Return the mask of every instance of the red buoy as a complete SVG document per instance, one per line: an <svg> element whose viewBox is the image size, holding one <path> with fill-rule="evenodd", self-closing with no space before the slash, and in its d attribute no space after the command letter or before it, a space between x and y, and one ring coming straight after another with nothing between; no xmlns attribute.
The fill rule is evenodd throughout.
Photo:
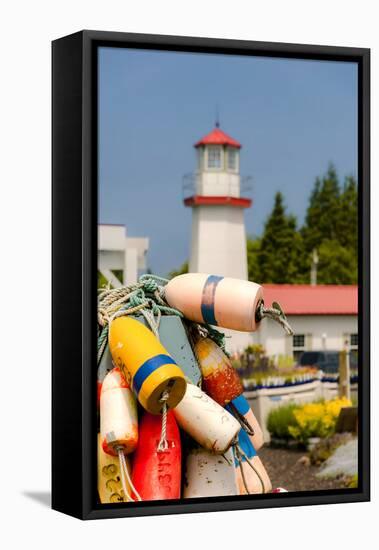
<svg viewBox="0 0 379 550"><path fill-rule="evenodd" d="M132 481L142 500L179 499L181 486L181 443L179 430L173 412L168 410L166 434L167 450L158 451L158 445L161 437L162 421L161 415L153 415L147 412L143 414L139 427L139 441L138 446L134 454L132 472Z"/></svg>

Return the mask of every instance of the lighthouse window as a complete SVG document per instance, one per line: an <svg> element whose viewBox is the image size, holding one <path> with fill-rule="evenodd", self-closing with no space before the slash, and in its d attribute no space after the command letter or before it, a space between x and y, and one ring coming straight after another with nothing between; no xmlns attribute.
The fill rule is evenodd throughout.
<svg viewBox="0 0 379 550"><path fill-rule="evenodd" d="M232 171L236 171L237 169L237 153L235 149L229 148L228 151L228 170Z"/></svg>
<svg viewBox="0 0 379 550"><path fill-rule="evenodd" d="M221 168L221 148L219 147L209 147L208 152L208 168Z"/></svg>

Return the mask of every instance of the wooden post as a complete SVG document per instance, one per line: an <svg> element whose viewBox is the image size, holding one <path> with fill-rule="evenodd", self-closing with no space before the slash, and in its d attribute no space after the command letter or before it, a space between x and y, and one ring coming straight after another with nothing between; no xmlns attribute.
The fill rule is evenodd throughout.
<svg viewBox="0 0 379 550"><path fill-rule="evenodd" d="M344 349L340 352L339 357L339 397L345 397L350 400L351 395L350 390L350 365L349 346L349 342L347 338L344 342Z"/></svg>

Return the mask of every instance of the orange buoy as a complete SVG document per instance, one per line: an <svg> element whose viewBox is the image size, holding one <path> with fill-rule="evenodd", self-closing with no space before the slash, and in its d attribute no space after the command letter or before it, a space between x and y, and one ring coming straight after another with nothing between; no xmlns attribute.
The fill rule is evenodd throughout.
<svg viewBox="0 0 379 550"><path fill-rule="evenodd" d="M181 311L189 319L193 321L246 332L256 331L259 325L256 315L257 308L263 300L263 291L261 286L253 282L208 274L190 273L177 276L170 280L164 288L164 296L169 305Z"/></svg>
<svg viewBox="0 0 379 550"><path fill-rule="evenodd" d="M203 378L203 387L206 393L213 399L222 406L224 406L243 393L243 386L237 373L227 356L217 344L209 338L198 338L194 345L194 349L200 368Z"/></svg>
<svg viewBox="0 0 379 550"><path fill-rule="evenodd" d="M161 434L162 425L160 416L155 415L145 412L142 417L139 427L139 443L133 458L132 481L142 500L152 500L179 499L181 490L181 443L179 430L173 412L169 410L167 414L166 437L166 448L162 450L157 450Z"/></svg>
<svg viewBox="0 0 379 550"><path fill-rule="evenodd" d="M263 444L263 433L246 399L242 394L244 389L237 372L232 365L230 360L218 345L209 338L200 338L195 341L194 348L203 377L203 387L206 393L219 404L227 408L227 410L237 418L241 424L242 428L248 432L255 449L259 449Z"/></svg>
<svg viewBox="0 0 379 550"><path fill-rule="evenodd" d="M105 376L101 389L100 402L100 429L102 440L103 451L114 456L118 456L118 448L124 449L124 454L128 454L134 451L138 442L137 408L135 398L129 386L117 366Z"/></svg>
<svg viewBox="0 0 379 550"><path fill-rule="evenodd" d="M174 412L175 417L180 427L185 431L200 445L206 449L216 454L223 454L232 444L241 427L237 420L226 410L199 388L192 384L188 383L185 395L179 404L175 407Z"/></svg>

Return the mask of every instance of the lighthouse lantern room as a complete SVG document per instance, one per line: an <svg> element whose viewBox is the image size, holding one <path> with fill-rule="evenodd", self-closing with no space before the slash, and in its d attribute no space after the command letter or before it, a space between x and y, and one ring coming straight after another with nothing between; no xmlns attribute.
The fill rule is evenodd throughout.
<svg viewBox="0 0 379 550"><path fill-rule="evenodd" d="M241 196L240 160L241 144L221 130L217 123L215 128L194 145L197 152L197 171L189 176L185 176L185 193L184 204L192 209L192 235L189 268L190 272L196 272L207 273L243 279L247 279L247 263L246 236L244 218L244 209L251 206L251 199Z"/></svg>

